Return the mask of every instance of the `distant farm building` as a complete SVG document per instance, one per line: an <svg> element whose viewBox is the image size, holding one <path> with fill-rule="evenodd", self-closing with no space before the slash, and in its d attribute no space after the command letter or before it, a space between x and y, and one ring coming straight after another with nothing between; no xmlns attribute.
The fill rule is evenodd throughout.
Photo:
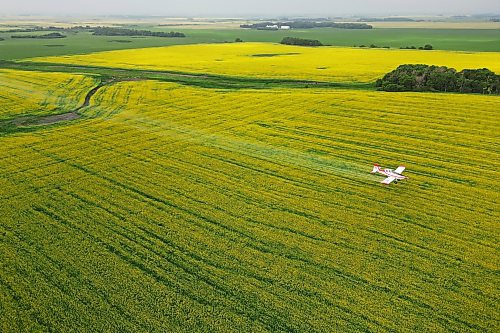
<svg viewBox="0 0 500 333"><path fill-rule="evenodd" d="M283 30L289 30L292 28L289 26L281 26L280 29Z"/></svg>
<svg viewBox="0 0 500 333"><path fill-rule="evenodd" d="M266 29L279 29L278 25L268 25L267 24Z"/></svg>

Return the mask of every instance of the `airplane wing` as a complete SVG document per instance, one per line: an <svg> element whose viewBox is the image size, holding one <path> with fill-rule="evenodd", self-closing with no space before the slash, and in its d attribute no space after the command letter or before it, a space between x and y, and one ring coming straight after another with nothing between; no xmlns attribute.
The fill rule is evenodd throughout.
<svg viewBox="0 0 500 333"><path fill-rule="evenodd" d="M404 166L400 166L395 170L393 171L398 174L402 174L405 169L405 168Z"/></svg>
<svg viewBox="0 0 500 333"><path fill-rule="evenodd" d="M396 178L394 177L389 177L387 178L380 183L387 185L388 185L393 182Z"/></svg>

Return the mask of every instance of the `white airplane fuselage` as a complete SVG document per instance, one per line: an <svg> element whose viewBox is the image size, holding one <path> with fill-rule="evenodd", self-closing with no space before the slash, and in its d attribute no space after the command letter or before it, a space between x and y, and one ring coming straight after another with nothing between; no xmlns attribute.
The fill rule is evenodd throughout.
<svg viewBox="0 0 500 333"><path fill-rule="evenodd" d="M394 170L386 168L385 169L381 168L378 164L375 164L373 168L372 173L378 173L383 175L387 177L393 177L395 181L396 180L400 180L407 179L409 178L400 174L405 170L405 166L401 166L396 170Z"/></svg>
<svg viewBox="0 0 500 333"><path fill-rule="evenodd" d="M407 179L408 177L402 175L394 172L394 170L388 169L384 169L378 168L378 169L374 171L374 173L378 173L384 175L388 177L393 177L397 179L398 180Z"/></svg>

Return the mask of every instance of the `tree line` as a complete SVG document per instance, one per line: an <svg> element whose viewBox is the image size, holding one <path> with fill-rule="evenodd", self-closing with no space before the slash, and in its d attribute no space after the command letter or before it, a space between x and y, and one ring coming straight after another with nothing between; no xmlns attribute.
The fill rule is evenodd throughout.
<svg viewBox="0 0 500 333"><path fill-rule="evenodd" d="M292 29L301 29L324 28L328 28L351 29L372 29L372 26L364 23L347 23L325 22L299 21L292 21L290 22L264 22L252 24L246 24L240 25L240 28L263 30L269 29L268 26L275 26L275 25L279 27L284 26L288 26Z"/></svg>
<svg viewBox="0 0 500 333"><path fill-rule="evenodd" d="M140 36L157 37L178 38L182 38L186 36L182 33L178 32L154 32L146 30L139 30L122 28L112 27L93 27L86 25L88 26L76 26L68 28L50 26L48 27L37 27L22 29L11 29L6 32L15 33L40 32L45 31L66 31L70 32L79 31L88 31L93 32L93 35L102 36ZM14 38L31 38L29 37L17 37L11 36Z"/></svg>
<svg viewBox="0 0 500 333"><path fill-rule="evenodd" d="M387 74L381 79L377 80L376 85L379 90L399 92L406 91L429 91L448 92L469 93L492 94L500 94L500 76L488 69L465 69L459 72L456 69L443 66L433 66L417 64L408 64L400 66L395 70Z"/></svg>
<svg viewBox="0 0 500 333"><path fill-rule="evenodd" d="M108 27L96 27L92 29L93 35L102 36L142 36L155 37L178 38L184 38L186 34L178 32L154 32L146 30L139 30L122 28Z"/></svg>
<svg viewBox="0 0 500 333"><path fill-rule="evenodd" d="M41 35L12 35L11 38L18 39L24 39L22 38L31 39L51 39L66 38L67 36L57 32L53 33L52 33Z"/></svg>
<svg viewBox="0 0 500 333"><path fill-rule="evenodd" d="M403 17L393 17L379 18L369 17L366 17L358 19L358 22L419 22L423 20L415 20L411 18Z"/></svg>
<svg viewBox="0 0 500 333"><path fill-rule="evenodd" d="M23 33L34 32L53 31L69 31L82 30L86 30L93 29L89 26L76 26L67 28L51 26L45 27L41 26L37 26L32 28L16 29L11 29L6 31L6 32L11 33Z"/></svg>
<svg viewBox="0 0 500 333"><path fill-rule="evenodd" d="M432 45L428 44L424 45L426 46L421 46L417 48L418 47L412 46L399 47L401 48L399 49L410 49L415 50L417 49L422 50L432 50L434 49Z"/></svg>
<svg viewBox="0 0 500 333"><path fill-rule="evenodd" d="M432 50L434 49L432 45L428 44L425 45L417 48L416 46L406 46L400 47L400 49L417 50ZM356 45L354 45L354 47L367 48L380 48L389 49L392 47L388 46L380 46L373 44L367 46L363 44L358 46Z"/></svg>
<svg viewBox="0 0 500 333"><path fill-rule="evenodd" d="M306 46L313 46L311 47L323 46L323 45L319 40L305 39L290 37L285 37L281 42L281 44L287 45Z"/></svg>

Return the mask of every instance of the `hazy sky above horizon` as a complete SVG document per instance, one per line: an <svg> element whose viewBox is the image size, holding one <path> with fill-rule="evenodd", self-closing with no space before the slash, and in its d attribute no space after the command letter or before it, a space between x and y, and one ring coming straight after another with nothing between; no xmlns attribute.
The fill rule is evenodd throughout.
<svg viewBox="0 0 500 333"><path fill-rule="evenodd" d="M321 16L352 15L437 14L500 14L500 0L412 0L408 1L402 0L262 0L188 0L176 1L154 0L86 0L82 1L60 0L3 0L4 3L0 6L0 15L25 14L64 15L150 15L173 16L242 16L317 15Z"/></svg>

